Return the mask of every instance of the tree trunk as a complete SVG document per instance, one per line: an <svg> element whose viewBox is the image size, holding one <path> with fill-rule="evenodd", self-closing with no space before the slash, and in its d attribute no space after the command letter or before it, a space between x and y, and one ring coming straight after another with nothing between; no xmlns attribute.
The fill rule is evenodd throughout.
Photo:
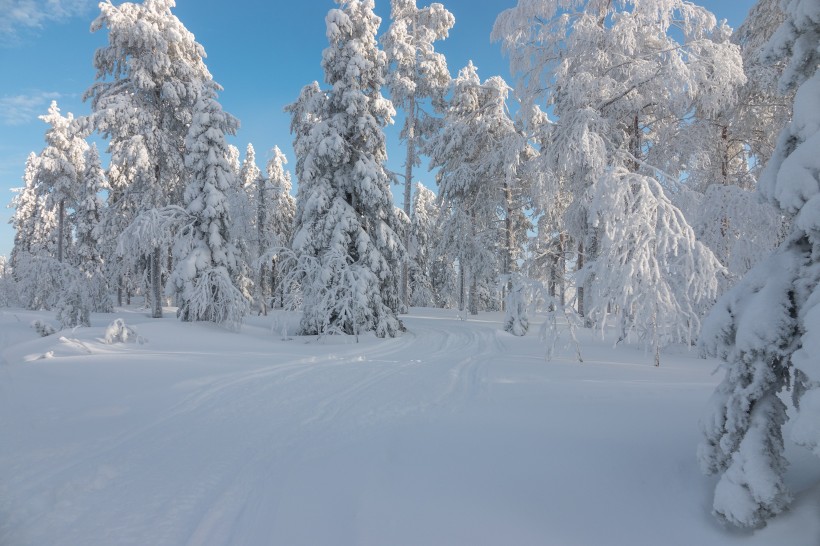
<svg viewBox="0 0 820 546"><path fill-rule="evenodd" d="M459 267L459 311L462 312L465 310L465 304L466 278L465 265L463 260L460 260Z"/></svg>
<svg viewBox="0 0 820 546"><path fill-rule="evenodd" d="M258 249L259 255L264 254L268 249L264 248L267 243L264 236L266 221L266 198L265 194L264 179L260 176L258 183L257 216L257 227ZM274 286L272 284L269 291L266 290L266 268L264 264L260 264L258 284L259 286L260 304L264 314L267 315L267 298L273 294Z"/></svg>
<svg viewBox="0 0 820 546"><path fill-rule="evenodd" d="M577 301L577 311L579 316L584 317L585 315L584 311L585 307L584 302L584 286L580 284L576 283ZM578 245L577 256L576 273L584 267L584 246L583 241L579 241Z"/></svg>
<svg viewBox="0 0 820 546"><path fill-rule="evenodd" d="M415 96L411 95L409 101L406 124L406 141L407 151L405 169L404 203L403 202L404 212L409 220L411 213L412 180L413 172L413 168L415 161ZM408 262L409 256L406 254L402 263L400 293L400 306L403 312L408 312L409 308L409 292L408 288L409 282L409 266ZM406 252L409 253L411 234L409 226L406 230L404 243Z"/></svg>
<svg viewBox="0 0 820 546"><path fill-rule="evenodd" d="M469 306L469 311L471 315L478 315L478 306L477 281L474 275L473 277L472 275L470 283Z"/></svg>
<svg viewBox="0 0 820 546"><path fill-rule="evenodd" d="M722 126L721 131L721 171L722 183L725 187L729 185L729 135L727 126ZM725 261L724 265L728 265L730 256L729 231L730 227L730 223L728 215L724 215L721 219L721 224L720 228L722 252L720 257Z"/></svg>
<svg viewBox="0 0 820 546"><path fill-rule="evenodd" d="M639 120L639 115L635 113L630 133L630 152L633 157L630 167L632 172L637 172L640 166L639 159L641 156L642 141Z"/></svg>
<svg viewBox="0 0 820 546"><path fill-rule="evenodd" d="M162 318L161 279L161 250L158 245L153 251L150 260L150 276L151 292L152 318ZM162 182L161 167L158 162L155 166L155 181L156 187L162 187ZM159 104L160 95L159 97L160 89L155 90L157 98L157 104Z"/></svg>
<svg viewBox="0 0 820 546"><path fill-rule="evenodd" d="M64 238L65 232L64 228L65 220L65 200L61 199L59 203L58 212L58 230L57 253L58 262L62 263L64 250Z"/></svg>
<svg viewBox="0 0 820 546"><path fill-rule="evenodd" d="M558 251L559 255L558 260L558 266L557 270L559 273L558 278L556 279L559 284L558 292L561 309L564 309L566 305L566 288L565 284L566 272L566 261L565 257L566 237L564 233L559 233L559 246Z"/></svg>
<svg viewBox="0 0 820 546"><path fill-rule="evenodd" d="M162 318L163 314L162 307L160 273L161 267L161 250L159 247L155 247L152 254L150 262L151 290L152 318Z"/></svg>
<svg viewBox="0 0 820 546"><path fill-rule="evenodd" d="M270 266L271 270L270 275L270 291L271 297L274 301L272 303L273 307L281 308L282 304L276 301L276 295L279 290L279 286L280 282L278 278L277 271L277 265L275 260L273 260Z"/></svg>
<svg viewBox="0 0 820 546"><path fill-rule="evenodd" d="M514 240L512 218L512 191L507 180L504 184L505 214L505 239L504 274L507 275L507 279L502 296L502 311L506 311L506 296L512 289L512 279L514 251L513 252Z"/></svg>

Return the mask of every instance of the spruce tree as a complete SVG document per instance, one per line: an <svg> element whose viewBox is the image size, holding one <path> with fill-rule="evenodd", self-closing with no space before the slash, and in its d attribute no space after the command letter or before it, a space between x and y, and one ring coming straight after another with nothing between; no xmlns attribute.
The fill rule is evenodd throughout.
<svg viewBox="0 0 820 546"><path fill-rule="evenodd" d="M373 0L338 1L341 9L331 9L326 18L329 47L324 50L322 64L329 90L312 93L309 87L290 108L294 116L295 147L298 157L299 188L292 247L297 257L303 296L303 313L301 328L302 334L359 333L373 331L380 337L397 335L403 327L396 316L398 304L397 268L405 250L395 231L396 221L389 185L390 178L385 168L386 152L383 128L394 116L393 104L381 95L387 62L385 54L377 48L376 33L381 20L373 13Z"/></svg>
<svg viewBox="0 0 820 546"><path fill-rule="evenodd" d="M191 176L184 193L185 210L189 219L174 247L174 268L169 282L177 296L179 318L184 321L208 321L234 328L239 328L247 310L247 301L237 286L239 272L238 253L230 238L230 215L228 193L236 183L225 135L234 133L239 124L234 118L223 112L214 91L204 91L195 107L193 118L186 140L185 164Z"/></svg>
<svg viewBox="0 0 820 546"><path fill-rule="evenodd" d="M726 374L711 400L712 415L703 422L704 438L697 455L705 473L719 475L714 498L714 513L719 519L743 527L759 527L786 508L792 497L783 479L787 464L784 449L784 425L789 418L782 393L790 391L796 408L791 428L793 439L820 456L820 386L820 205L820 51L817 47L820 30L820 4L813 0L788 0L782 4L785 20L766 47L770 60L787 62L779 83L782 94L795 91L793 118L779 135L776 148L760 179L758 190L792 220L791 232L772 256L751 270L741 282L721 298L704 326L703 347L707 354L723 359Z"/></svg>

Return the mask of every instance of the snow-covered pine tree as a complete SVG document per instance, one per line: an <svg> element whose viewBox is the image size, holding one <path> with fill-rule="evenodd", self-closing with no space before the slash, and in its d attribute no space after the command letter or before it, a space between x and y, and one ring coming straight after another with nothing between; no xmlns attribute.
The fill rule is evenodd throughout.
<svg viewBox="0 0 820 546"><path fill-rule="evenodd" d="M86 128L97 132L109 141L110 164L108 174L111 191L107 231L116 230L115 237L141 213L169 205L178 205L183 203L185 138L191 123L200 88L208 85L212 78L204 62L204 49L171 11L175 4L174 0L146 0L142 3L126 2L116 5L110 2L99 3L100 14L91 25L91 31L108 28L108 45L97 50L94 57L97 81L84 95L91 100L91 114ZM154 317L162 316L161 272L168 262L164 258L167 247L155 246L144 258L133 262L149 264L151 309Z"/></svg>
<svg viewBox="0 0 820 546"><path fill-rule="evenodd" d="M711 416L703 422L704 439L697 453L704 472L719 475L713 504L716 517L741 527L759 527L786 508L791 498L783 479L787 462L784 455L783 426L789 415L780 393L790 390L795 404L795 418L792 428L793 438L820 456L820 365L820 163L820 50L817 46L820 35L820 4L813 0L788 0L782 3L785 20L770 41L767 50L772 60L784 59L788 63L780 79L781 92L796 90L792 120L781 133L773 155L760 180L759 191L792 218L791 233L770 258L751 270L747 276L718 302L704 327L703 346L706 353L723 359L726 375L711 399Z"/></svg>
<svg viewBox="0 0 820 546"><path fill-rule="evenodd" d="M419 307L435 307L436 298L433 292L431 273L431 263L432 247L438 239L431 232L436 226L435 218L437 217L436 197L434 193L417 181L413 195L413 204L411 213L407 251L408 267L408 305ZM430 218L430 212L433 212L433 219Z"/></svg>
<svg viewBox="0 0 820 546"><path fill-rule="evenodd" d="M74 119L71 113L66 116L62 116L56 102L52 101L48 114L39 117L50 126L45 135L46 146L39 155L38 178L38 191L45 199L45 206L49 209L56 211L57 217L56 246L56 259L60 262L64 261L72 236L72 226L68 225L68 210L73 209L81 191L81 181L85 168L85 154L88 148L86 141L78 135L73 124Z"/></svg>
<svg viewBox="0 0 820 546"><path fill-rule="evenodd" d="M10 221L15 232L13 245L10 260L12 267L17 267L20 256L24 254L38 253L41 248L45 245L45 241L37 240L39 232L37 228L38 220L41 213L37 189L37 172L39 161L37 154L31 152L27 158L23 179L24 186L13 190L16 194L13 199L11 205L15 210Z"/></svg>
<svg viewBox="0 0 820 546"><path fill-rule="evenodd" d="M259 207L260 237L263 258L268 265L261 265L260 275L266 275L265 270L269 275L268 294L271 298L271 305L281 308L286 304L287 290L284 280L290 274L284 268L287 263L278 256L283 249L289 247L293 234L293 224L297 202L291 194L292 187L291 174L283 168L287 163L287 157L276 145L272 150L272 156L266 165L267 179L260 180L259 195L265 197L265 206Z"/></svg>
<svg viewBox="0 0 820 546"><path fill-rule="evenodd" d="M516 129L505 108L509 89L501 77L493 77L482 83L473 64L469 63L453 82L453 94L445 115L443 129L431 145L431 168L440 168L436 174L442 206L444 231L442 241L451 257L458 262L463 293L469 283L469 307L472 314L479 312L479 291L489 292L491 286L498 284L498 274L510 274L516 259L519 246L528 224L521 210L522 187L518 168L529 150L526 140ZM464 294L459 299L463 304Z"/></svg>
<svg viewBox="0 0 820 546"><path fill-rule="evenodd" d="M56 216L53 210L45 209L46 197L39 190L39 157L33 152L28 156L23 178L24 186L15 190L17 194L12 201L15 211L11 221L15 231L14 243L11 256L12 266L21 305L29 309L50 309L56 302L57 294L53 286L61 281L49 278L38 266L45 261L56 261L52 257L54 250L53 234L56 227Z"/></svg>
<svg viewBox="0 0 820 546"><path fill-rule="evenodd" d="M235 134L239 121L223 111L216 98L217 86L212 83L200 93L186 141L185 164L191 177L184 193L185 210L189 218L186 226L181 229L174 247L174 266L169 283L177 297L179 318L184 321L208 321L234 328L240 327L247 310L247 300L238 287L239 266L237 262L238 253L230 238L230 207L228 194L237 184L229 159L229 151L225 138L225 134Z"/></svg>
<svg viewBox="0 0 820 546"><path fill-rule="evenodd" d="M329 10L326 19L329 47L324 50L322 64L330 89L323 93L311 86L303 91L299 100L288 109L293 113L299 187L292 247L297 257L303 297L302 334L357 333L373 331L380 337L397 335L403 327L396 316L398 304L397 270L405 250L394 229L396 222L389 185L390 178L384 166L386 155L385 139L382 128L391 121L394 111L391 102L380 95L387 63L385 54L377 48L376 33L381 20L373 13L373 0L337 0L341 8Z"/></svg>
<svg viewBox="0 0 820 546"><path fill-rule="evenodd" d="M5 256L0 255L0 306L7 307L19 304L18 301L17 287L13 275L10 262Z"/></svg>
<svg viewBox="0 0 820 546"><path fill-rule="evenodd" d="M267 315L267 309L262 284L265 280L260 278L254 265L258 260L264 247L259 235L259 209L264 206L258 193L259 186L264 183L261 171L256 163L256 155L254 145L250 143L246 146L245 156L241 163L234 178L238 186L229 193L231 216L232 221L230 227L231 237L241 256L240 265L244 276L253 281L253 286L251 292L245 295L252 301L254 308Z"/></svg>
<svg viewBox="0 0 820 546"><path fill-rule="evenodd" d="M439 3L434 3L427 7L418 8L415 0L391 0L391 25L382 40L389 65L386 82L393 104L405 111L405 120L401 135L406 144L403 211L407 217L411 217L411 190L413 182L413 168L419 165L419 147L439 129L440 121L424 108L428 102L435 108L443 108L444 96L449 87L450 76L444 55L435 51L433 42L446 39L455 22L454 16ZM408 265L406 261L402 267L400 294L401 306L409 306L408 281ZM410 248L409 230L404 245Z"/></svg>
<svg viewBox="0 0 820 546"><path fill-rule="evenodd" d="M102 253L105 247L101 229L103 202L99 194L108 188L96 144L92 144L86 153L85 166L74 217L76 244L76 264L88 284L88 294L92 312L112 312L112 304L108 291L109 286L105 274L105 261Z"/></svg>

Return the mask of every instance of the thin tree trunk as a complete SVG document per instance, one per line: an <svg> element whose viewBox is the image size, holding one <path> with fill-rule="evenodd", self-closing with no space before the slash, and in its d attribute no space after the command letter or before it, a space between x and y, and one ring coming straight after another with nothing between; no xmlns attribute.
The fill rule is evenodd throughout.
<svg viewBox="0 0 820 546"><path fill-rule="evenodd" d="M270 290L271 298L275 300L271 303L274 307L281 308L281 303L276 302L276 294L278 290L280 282L277 275L277 265L274 259L271 263L270 285L271 289Z"/></svg>
<svg viewBox="0 0 820 546"><path fill-rule="evenodd" d="M413 168L415 161L415 96L411 94L408 108L406 126L407 153L406 157L405 172L404 203L403 202L404 212L409 220L411 213L412 180L413 172ZM409 311L409 266L407 256L402 263L400 294L400 306L405 313ZM408 226L405 235L405 250L409 252L411 235L411 231Z"/></svg>
<svg viewBox="0 0 820 546"><path fill-rule="evenodd" d="M465 310L465 302L466 278L465 265L463 260L460 260L459 267L459 311L462 312Z"/></svg>
<svg viewBox="0 0 820 546"><path fill-rule="evenodd" d="M161 250L158 245L153 251L150 260L150 276L151 292L152 318L162 318L161 281ZM157 187L161 187L162 178L161 173L161 167L158 162L155 166L155 182ZM155 92L157 96L158 103L159 105L159 92L158 88Z"/></svg>
<svg viewBox="0 0 820 546"><path fill-rule="evenodd" d="M162 308L160 275L161 263L161 250L158 246L154 248L151 258L150 265L151 280L152 318L162 318L163 315Z"/></svg>
<svg viewBox="0 0 820 546"><path fill-rule="evenodd" d="M58 212L58 233L57 252L57 256L58 262L63 262L64 244L65 204L65 200L61 199L59 203Z"/></svg>
<svg viewBox="0 0 820 546"><path fill-rule="evenodd" d="M577 294L577 311L579 316L585 317L584 286L579 283L576 288ZM578 246L576 272L581 270L584 266L584 246L583 241L579 241Z"/></svg>
<svg viewBox="0 0 820 546"><path fill-rule="evenodd" d="M266 207L265 182L261 175L258 180L257 223L258 251L260 255L265 253L268 249L264 248L265 240L264 233L267 220L266 215ZM259 284L260 305L263 313L267 315L268 296L273 294L274 287L271 283L271 288L269 294L266 288L266 268L264 264L260 264L258 284Z"/></svg>
<svg viewBox="0 0 820 546"><path fill-rule="evenodd" d="M559 234L559 246L558 251L559 255L558 262L558 268L559 274L557 280L559 284L559 289L558 289L560 305L562 310L566 307L566 288L565 284L566 272L566 261L565 257L566 237L563 232Z"/></svg>
<svg viewBox="0 0 820 546"><path fill-rule="evenodd" d="M721 131L721 142L722 146L721 155L721 169L722 183L725 187L729 185L729 135L727 126L722 126ZM728 265L730 256L729 233L730 223L728 215L724 215L721 220L720 233L721 235L722 257L725 261L724 265Z"/></svg>
<svg viewBox="0 0 820 546"><path fill-rule="evenodd" d="M513 251L514 241L512 221L512 191L508 181L505 181L504 188L504 195L506 211L505 212L505 256L504 273L509 277L505 285L502 300L502 311L506 311L506 296L512 289L512 280L511 275L513 271L513 261L514 253Z"/></svg>
<svg viewBox="0 0 820 546"><path fill-rule="evenodd" d="M631 168L632 172L637 172L639 168L639 159L641 155L642 141L639 120L639 115L636 113L634 117L631 129L630 142L630 152L634 158L631 162Z"/></svg>
<svg viewBox="0 0 820 546"><path fill-rule="evenodd" d="M118 275L117 296L117 305L118 307L122 307L123 303L123 279L122 275Z"/></svg>

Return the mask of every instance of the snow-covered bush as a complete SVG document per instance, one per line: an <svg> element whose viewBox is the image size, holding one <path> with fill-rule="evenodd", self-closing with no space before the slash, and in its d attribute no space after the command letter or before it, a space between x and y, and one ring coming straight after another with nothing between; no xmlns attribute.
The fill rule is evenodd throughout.
<svg viewBox="0 0 820 546"><path fill-rule="evenodd" d="M519 274L510 274L507 279L502 278L502 282L507 283L509 288L506 295L505 308L504 330L516 336L524 336L527 332L529 328L529 320L528 309L530 297L530 288L523 277Z"/></svg>
<svg viewBox="0 0 820 546"><path fill-rule="evenodd" d="M121 318L117 318L107 326L104 337L105 344L123 343L132 342L144 343L147 341L143 337L138 335L136 330L130 326Z"/></svg>
<svg viewBox="0 0 820 546"><path fill-rule="evenodd" d="M56 329L50 324L46 322L38 320L33 320L31 326L41 337L45 337L56 333Z"/></svg>

